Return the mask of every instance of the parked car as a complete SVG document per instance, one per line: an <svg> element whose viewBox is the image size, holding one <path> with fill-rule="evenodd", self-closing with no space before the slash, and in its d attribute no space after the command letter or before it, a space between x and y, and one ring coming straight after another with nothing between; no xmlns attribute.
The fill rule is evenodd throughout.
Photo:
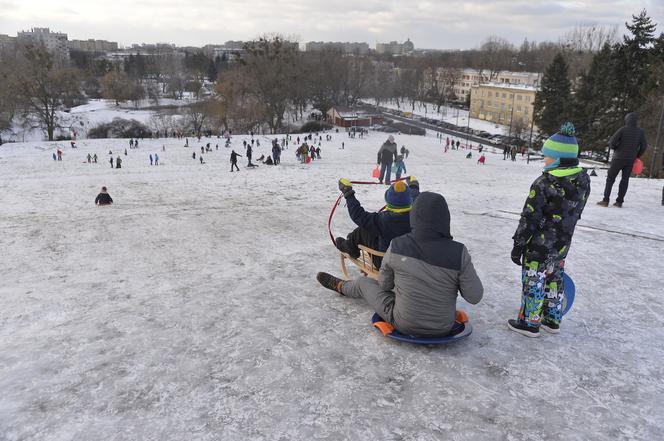
<svg viewBox="0 0 664 441"><path fill-rule="evenodd" d="M503 135L494 135L490 137L489 136L488 141L491 143L495 145L498 145L502 143Z"/></svg>

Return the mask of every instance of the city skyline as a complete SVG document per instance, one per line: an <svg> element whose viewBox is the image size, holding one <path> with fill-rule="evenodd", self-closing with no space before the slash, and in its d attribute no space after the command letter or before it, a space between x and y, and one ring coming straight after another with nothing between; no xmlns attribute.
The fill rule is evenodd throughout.
<svg viewBox="0 0 664 441"><path fill-rule="evenodd" d="M497 1L486 4L480 1L394 1L387 4L379 0L367 0L362 3L340 0L331 11L325 2L318 1L285 0L277 4L264 0L248 0L241 3L219 3L203 0L193 5L179 0L129 2L125 0L100 5L78 0L63 2L0 0L0 34L16 35L16 32L36 27L48 27L53 31L67 33L70 39L94 39L114 41L125 47L142 43L171 43L181 46L203 46L207 44L220 44L228 40L249 40L263 34L278 33L304 43L310 41L367 42L373 49L377 43L412 39L417 49L470 49L479 46L489 35L499 35L517 46L526 38L531 41L555 41L577 25L592 23L618 26L619 33L623 32L625 22L644 8L658 25L658 33L664 29L664 3L652 1L561 1L557 2Z"/></svg>

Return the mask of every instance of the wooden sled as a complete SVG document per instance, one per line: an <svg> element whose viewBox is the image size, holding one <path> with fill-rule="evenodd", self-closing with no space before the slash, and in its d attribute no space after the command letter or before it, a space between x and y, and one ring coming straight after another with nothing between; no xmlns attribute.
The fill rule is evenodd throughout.
<svg viewBox="0 0 664 441"><path fill-rule="evenodd" d="M384 257L385 253L374 250L362 245L358 245L360 252L360 256L357 260L346 253L340 252L340 262L341 270L346 280L351 280L346 264L346 260L348 260L356 266L358 267L362 274L373 279L378 280L379 270L373 263L373 257Z"/></svg>

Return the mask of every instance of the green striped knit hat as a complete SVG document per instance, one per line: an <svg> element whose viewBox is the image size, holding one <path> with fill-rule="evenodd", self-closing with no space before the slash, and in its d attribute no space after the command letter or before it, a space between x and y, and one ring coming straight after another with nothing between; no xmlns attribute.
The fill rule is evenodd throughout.
<svg viewBox="0 0 664 441"><path fill-rule="evenodd" d="M558 133L553 135L545 141L542 150L542 155L555 158L576 158L579 152L579 148L575 134L575 130L574 125L570 122L565 122L561 127Z"/></svg>

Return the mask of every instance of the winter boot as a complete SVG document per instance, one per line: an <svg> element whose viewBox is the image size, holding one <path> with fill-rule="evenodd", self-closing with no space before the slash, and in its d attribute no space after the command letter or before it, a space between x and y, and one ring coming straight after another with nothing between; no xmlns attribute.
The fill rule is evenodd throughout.
<svg viewBox="0 0 664 441"><path fill-rule="evenodd" d="M510 319L508 322L508 328L513 331L525 336L533 338L534 337L540 337L539 327L528 326L527 324L518 320Z"/></svg>
<svg viewBox="0 0 664 441"><path fill-rule="evenodd" d="M597 205L604 207L608 207L609 203L609 201L604 200L597 202Z"/></svg>
<svg viewBox="0 0 664 441"><path fill-rule="evenodd" d="M548 322L542 321L541 326L540 324L540 329L552 334L558 334L560 331L560 325L552 322Z"/></svg>
<svg viewBox="0 0 664 441"><path fill-rule="evenodd" d="M361 256L358 248L352 249L349 245L346 239L342 237L337 237L335 240L335 244L338 250L351 256L352 258L357 259Z"/></svg>
<svg viewBox="0 0 664 441"><path fill-rule="evenodd" d="M326 288L334 291L342 295L343 295L342 288L344 281L327 273L323 272L318 272L316 277L319 283Z"/></svg>
<svg viewBox="0 0 664 441"><path fill-rule="evenodd" d="M622 208L623 204L624 203L616 201L613 205L613 206L618 208Z"/></svg>

